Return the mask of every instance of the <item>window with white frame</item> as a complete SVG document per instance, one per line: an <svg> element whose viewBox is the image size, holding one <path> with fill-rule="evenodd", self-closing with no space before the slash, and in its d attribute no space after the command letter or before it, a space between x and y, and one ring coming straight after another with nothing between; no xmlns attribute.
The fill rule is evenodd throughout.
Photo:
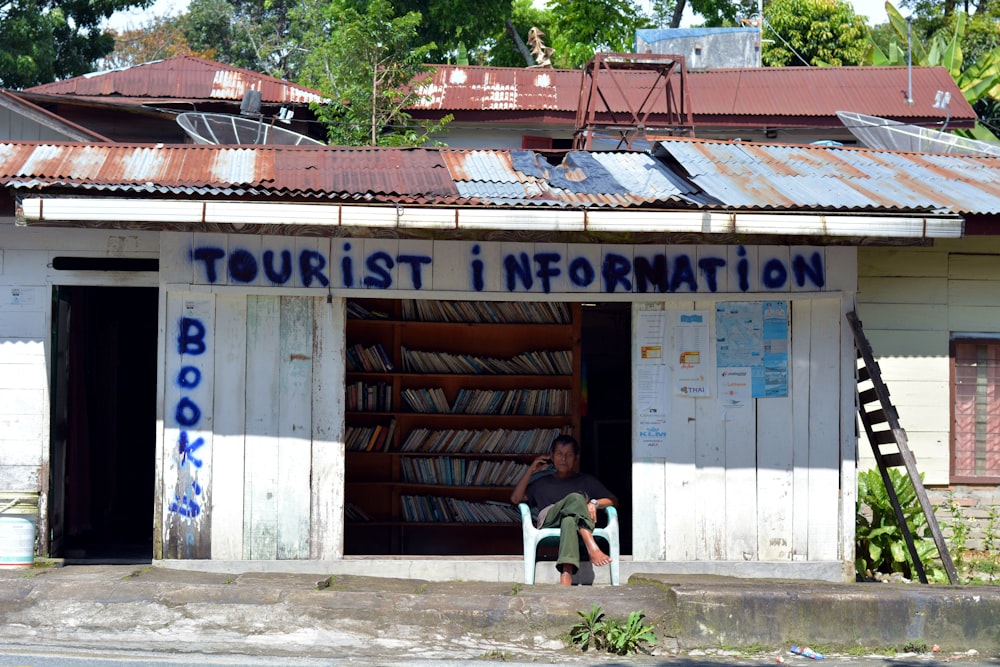
<svg viewBox="0 0 1000 667"><path fill-rule="evenodd" d="M951 478L953 483L1000 483L1000 338L953 336L951 343L951 383L952 405L951 454Z"/></svg>

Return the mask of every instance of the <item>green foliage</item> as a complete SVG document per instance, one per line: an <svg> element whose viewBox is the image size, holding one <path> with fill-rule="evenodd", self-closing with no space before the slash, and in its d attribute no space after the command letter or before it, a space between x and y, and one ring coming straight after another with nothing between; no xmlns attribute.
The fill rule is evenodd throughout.
<svg viewBox="0 0 1000 667"><path fill-rule="evenodd" d="M302 3L295 0L191 0L188 11L183 17L184 33L190 47L196 51L214 51L217 61L282 78L294 79L297 74L301 52L297 48L297 34L290 15Z"/></svg>
<svg viewBox="0 0 1000 667"><path fill-rule="evenodd" d="M766 66L830 65L834 66L857 65L863 61L869 41L864 19L856 15L850 3L845 0L772 0L764 9L764 18L768 29L764 36L774 41L766 42L762 54L762 62Z"/></svg>
<svg viewBox="0 0 1000 667"><path fill-rule="evenodd" d="M957 568L961 566L968 548L968 539L971 533L971 527L964 515L961 506L955 498L953 492L948 492L945 506L950 516L948 521L944 525L951 530L949 549Z"/></svg>
<svg viewBox="0 0 1000 667"><path fill-rule="evenodd" d="M0 86L14 89L30 87L62 78L81 75L93 71L95 62L112 51L114 47L114 37L100 29L100 22L118 10L134 7L147 7L153 0L9 0L0 4L0 34L3 38L0 48Z"/></svg>
<svg viewBox="0 0 1000 667"><path fill-rule="evenodd" d="M552 0L548 6L553 18L552 31L548 36L554 49L553 64L558 67L577 68L583 66L597 52L631 52L634 45L634 38L636 29L651 27L649 19L643 15L633 0Z"/></svg>
<svg viewBox="0 0 1000 667"><path fill-rule="evenodd" d="M704 19L704 25L708 27L718 27L738 25L739 19L754 17L757 13L757 5L756 0L691 0L691 8L693 12Z"/></svg>
<svg viewBox="0 0 1000 667"><path fill-rule="evenodd" d="M501 67L522 67L534 65L536 61L529 54L527 58L519 49L511 29L515 30L522 43L527 41L529 31L533 26L545 34L544 42L548 45L554 19L550 11L536 7L533 0L513 0L509 20L510 28L504 20L498 24L489 42L489 47L484 55L482 64Z"/></svg>
<svg viewBox="0 0 1000 667"><path fill-rule="evenodd" d="M656 643L653 627L643 624L644 614L640 611L632 611L624 623L613 619L607 619L601 607L595 603L589 612L577 612L583 619L571 628L570 637L573 644L579 645L584 652L592 647L596 650L601 650L618 655L627 655L639 652L650 653L646 645Z"/></svg>
<svg viewBox="0 0 1000 667"><path fill-rule="evenodd" d="M511 0L477 0L473 3L466 0L392 0L392 7L395 14L400 16L415 13L421 17L416 29L417 41L433 46L427 51L428 61L438 63L454 60L460 41L468 45L470 57L474 62L483 44L502 27L511 10Z"/></svg>
<svg viewBox="0 0 1000 667"><path fill-rule="evenodd" d="M878 572L888 574L898 572L911 579L915 577L914 565L881 476L876 468L858 474L858 496L856 512L856 572L864 578ZM888 472L893 487L896 491L900 506L928 580L941 580L945 573L931 561L939 555L927 522L910 478L893 467ZM871 515L869 520L862 508L867 508Z"/></svg>
<svg viewBox="0 0 1000 667"><path fill-rule="evenodd" d="M388 0L370 0L361 12L351 0L320 0L304 6L295 17L305 28L302 43L306 52L300 82L319 89L330 101L312 106L317 117L327 125L330 143L339 145L412 146L425 144L428 135L450 119L435 124L415 125L405 110L419 94L419 86L413 84L423 75L430 76L430 71L423 61L436 45L420 43L417 29L422 18L416 12L396 17Z"/></svg>

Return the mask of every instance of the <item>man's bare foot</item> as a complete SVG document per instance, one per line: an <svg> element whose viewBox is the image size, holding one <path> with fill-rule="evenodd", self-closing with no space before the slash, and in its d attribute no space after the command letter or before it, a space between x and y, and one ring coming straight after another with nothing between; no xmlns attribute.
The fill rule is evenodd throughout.
<svg viewBox="0 0 1000 667"><path fill-rule="evenodd" d="M593 566L605 566L611 564L611 558L598 548L593 549L588 549L589 558Z"/></svg>
<svg viewBox="0 0 1000 667"><path fill-rule="evenodd" d="M564 586L572 586L572 573L565 571L560 572L560 584Z"/></svg>

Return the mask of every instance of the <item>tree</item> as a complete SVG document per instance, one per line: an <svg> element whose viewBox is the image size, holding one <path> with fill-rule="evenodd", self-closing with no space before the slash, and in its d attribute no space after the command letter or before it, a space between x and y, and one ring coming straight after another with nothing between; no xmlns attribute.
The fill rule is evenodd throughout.
<svg viewBox="0 0 1000 667"><path fill-rule="evenodd" d="M296 49L297 39L289 12L300 3L295 0L191 0L187 14L183 18L185 36L191 48L198 52L214 51L216 59L227 64L282 78L295 79L302 53Z"/></svg>
<svg viewBox="0 0 1000 667"><path fill-rule="evenodd" d="M757 15L757 5L756 0L691 0L692 12L704 18L704 25L710 27L731 26L736 24L739 20ZM686 4L686 0L676 0L670 27L675 28L679 27Z"/></svg>
<svg viewBox="0 0 1000 667"><path fill-rule="evenodd" d="M526 55L516 41L520 40L526 51L530 48L525 45L531 27L537 28L548 37L552 29L553 19L550 11L536 7L533 0L513 0L511 7L511 16L502 23L495 31L488 46L484 64L501 67L522 67L536 65L535 61L530 52Z"/></svg>
<svg viewBox="0 0 1000 667"><path fill-rule="evenodd" d="M188 43L185 34L184 17L162 17L155 17L139 27L121 32L111 31L114 37L114 50L99 63L102 69L122 68L171 57L189 55L212 59L216 57L213 49L198 51L193 50Z"/></svg>
<svg viewBox="0 0 1000 667"><path fill-rule="evenodd" d="M115 46L113 36L101 30L100 23L116 11L133 7L148 7L153 0L8 0L0 4L0 34L3 38L0 48L0 86L17 89L46 83L62 78L81 75L93 71L95 61L111 52Z"/></svg>
<svg viewBox="0 0 1000 667"><path fill-rule="evenodd" d="M453 60L460 43L465 44L473 61L511 13L511 0L476 0L472 2L465 0L391 0L395 15L402 16L416 12L422 17L417 30L417 39L422 43L436 45L427 53L428 61L438 63Z"/></svg>
<svg viewBox="0 0 1000 667"><path fill-rule="evenodd" d="M652 26L649 19L644 16L632 0L553 0L549 6L553 19L550 36L551 46L555 48L553 60L558 67L578 68L582 66L597 52L631 52L634 46L635 30Z"/></svg>
<svg viewBox="0 0 1000 667"><path fill-rule="evenodd" d="M868 45L867 28L863 18L855 14L851 5L845 0L773 0L764 9L765 37L771 37L774 41L765 44L762 54L763 64L767 66L806 65L857 65L862 62Z"/></svg>
<svg viewBox="0 0 1000 667"><path fill-rule="evenodd" d="M302 36L302 45L306 51L300 83L316 88L329 98L328 102L312 105L317 117L327 124L330 143L340 145L422 145L430 133L441 123L415 127L405 111L419 94L417 83L421 75L430 76L430 69L423 61L437 45L420 43L418 33L421 17L416 11L397 18L388 0L370 0L361 12L350 0L316 0L301 6L296 12L296 20L307 27Z"/></svg>
<svg viewBox="0 0 1000 667"><path fill-rule="evenodd" d="M889 49L882 49L872 40L869 45L864 64L905 66L912 57L912 64L923 66L942 66L947 69L969 103L973 106L980 118L992 119L1000 94L1000 46L995 46L990 50L979 53L975 61L969 62L964 58L962 45L965 35L967 17L964 12L955 12L952 17L950 30L939 30L926 42L912 35L912 29L896 8L887 2L886 9L890 24L899 42L891 39ZM997 141L992 132L978 122L975 128L968 131L957 131L961 135L985 141ZM907 50L907 38L911 41Z"/></svg>

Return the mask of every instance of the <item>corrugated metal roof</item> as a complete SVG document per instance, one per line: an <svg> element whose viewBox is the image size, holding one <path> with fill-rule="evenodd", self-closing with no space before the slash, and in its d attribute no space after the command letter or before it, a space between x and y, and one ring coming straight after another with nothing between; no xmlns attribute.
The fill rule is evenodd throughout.
<svg viewBox="0 0 1000 667"><path fill-rule="evenodd" d="M263 103L307 103L322 100L319 92L293 83L247 70L192 56L177 56L171 58L120 69L94 73L29 88L27 92L60 95L72 95L84 97L115 97L134 98L223 100L240 101L247 90L261 91Z"/></svg>
<svg viewBox="0 0 1000 667"><path fill-rule="evenodd" d="M760 117L782 116L831 117L839 110L850 110L890 118L945 118L945 112L931 107L938 90L952 92L951 122L971 121L977 117L943 67L913 67L912 74L913 105L906 103L910 72L904 67L788 67L727 69L687 73L687 96L697 123L706 123L723 116ZM412 108L445 111L555 111L575 113L580 98L581 70L513 68L438 65L423 101ZM655 73L622 71L614 73L624 92L620 95L614 87L603 88L610 108L617 112L627 112L626 97L636 109L655 80ZM662 111L662 98L659 106L645 107Z"/></svg>
<svg viewBox="0 0 1000 667"><path fill-rule="evenodd" d="M1000 158L920 153L902 153L864 149L719 142L676 139L660 142L654 154L670 162L676 161L691 182L713 198L737 208L850 210L867 209L939 210L961 214L1000 214Z"/></svg>
<svg viewBox="0 0 1000 667"><path fill-rule="evenodd" d="M350 201L452 206L648 207L666 209L694 207L786 211L935 211L966 214L1000 214L1000 158L895 152L831 147L774 145L676 139L659 142L653 155L641 152L569 152L559 164L550 163L541 153L525 150L390 149L296 146L139 145L62 143L0 143L0 185L22 190L81 189L111 193L182 194L209 198L250 197L257 199Z"/></svg>

